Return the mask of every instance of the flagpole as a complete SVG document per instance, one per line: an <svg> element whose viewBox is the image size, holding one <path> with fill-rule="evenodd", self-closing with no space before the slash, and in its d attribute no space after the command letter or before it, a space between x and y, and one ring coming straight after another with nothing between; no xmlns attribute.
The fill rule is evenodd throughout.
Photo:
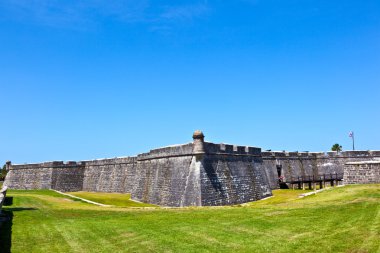
<svg viewBox="0 0 380 253"><path fill-rule="evenodd" d="M353 152L355 150L354 141L354 132L352 131L349 132L349 137L352 138L352 142Z"/></svg>

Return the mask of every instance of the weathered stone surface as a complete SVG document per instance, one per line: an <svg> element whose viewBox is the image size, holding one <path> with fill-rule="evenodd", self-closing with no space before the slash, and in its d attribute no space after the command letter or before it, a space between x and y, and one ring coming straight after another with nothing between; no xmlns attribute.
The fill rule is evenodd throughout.
<svg viewBox="0 0 380 253"><path fill-rule="evenodd" d="M13 189L51 189L52 177L52 167L47 167L43 164L34 164L29 167L26 165L20 165L12 166L8 173L4 182L4 185L6 185Z"/></svg>
<svg viewBox="0 0 380 253"><path fill-rule="evenodd" d="M344 180L345 184L365 184L380 183L380 161L364 161L360 162L352 162L346 163L345 167L344 168Z"/></svg>
<svg viewBox="0 0 380 253"><path fill-rule="evenodd" d="M236 146L221 144L205 143L205 155L200 157L201 163L201 187L202 205L208 206L211 205L228 205L248 202L264 198L271 195L271 191L269 183L265 173L262 167L261 149L250 147Z"/></svg>
<svg viewBox="0 0 380 253"><path fill-rule="evenodd" d="M83 184L83 191L106 192L119 192L121 193L132 188L131 184L135 183L134 182L135 170L137 159L133 157L132 158L126 157L128 158L118 158L108 159L89 161L85 161L85 166Z"/></svg>
<svg viewBox="0 0 380 253"><path fill-rule="evenodd" d="M189 206L237 204L255 200L271 195L267 177L262 166L261 149L257 148L208 143L204 143L202 132L194 134L194 143L155 149L135 157L118 158L77 162L54 162L37 164L17 165L11 165L5 184L15 189L56 189L62 191L79 191L110 192L131 193L132 199L163 206Z"/></svg>
<svg viewBox="0 0 380 253"><path fill-rule="evenodd" d="M315 175L329 173L343 173L344 163L380 159L380 151L360 151L316 153L302 152L261 152L261 148L204 142L204 136L202 132L196 131L193 136L193 143L166 147L152 150L134 157L129 157L65 163L60 161L36 164L14 165L7 163L9 171L4 184L14 189L54 189L62 191L81 191L131 193L132 199L163 206L201 206L238 204L256 200L271 196L271 189L279 188L278 181L277 167L281 166L281 174L286 180L292 177Z"/></svg>
<svg viewBox="0 0 380 253"><path fill-rule="evenodd" d="M0 213L1 215L2 207L3 206L6 196L8 186L7 188L7 186L3 186L0 191Z"/></svg>
<svg viewBox="0 0 380 253"><path fill-rule="evenodd" d="M349 162L367 161L373 161L380 160L380 151L347 151L338 153L336 152L290 152L262 152L263 166L269 180L269 183L272 189L278 188L278 184L277 165L281 165L282 171L282 175L285 180L289 180L293 177L318 175L334 173L343 174L344 170L344 165Z"/></svg>

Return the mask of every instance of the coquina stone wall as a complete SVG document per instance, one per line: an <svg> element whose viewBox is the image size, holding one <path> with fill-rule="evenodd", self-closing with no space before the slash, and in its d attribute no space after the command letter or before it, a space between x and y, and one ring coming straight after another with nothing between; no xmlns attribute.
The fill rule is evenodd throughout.
<svg viewBox="0 0 380 253"><path fill-rule="evenodd" d="M48 162L37 164L13 165L11 166L6 178L4 184L13 189L54 189L62 191L78 191L82 190L84 171L85 168L84 163L70 162L54 161L56 162Z"/></svg>
<svg viewBox="0 0 380 253"><path fill-rule="evenodd" d="M349 162L370 161L380 161L380 151L358 151L330 152L267 152L261 152L263 160L263 165L272 189L278 188L278 173L277 171L278 165L281 169L281 176L283 176L285 181L289 181L293 176L293 178L301 176L314 176L326 174L333 174L337 173L343 175L344 169L344 165Z"/></svg>
<svg viewBox="0 0 380 253"><path fill-rule="evenodd" d="M345 184L365 184L380 183L380 161L364 161L362 162L350 162L345 165L344 170L344 180Z"/></svg>
<svg viewBox="0 0 380 253"><path fill-rule="evenodd" d="M134 177L136 173L136 169L137 161L136 157L126 157L120 158L105 159L89 161L84 161L85 165L84 177L83 182L83 191L100 192L117 192L121 193L127 191L131 189L134 182Z"/></svg>
<svg viewBox="0 0 380 253"><path fill-rule="evenodd" d="M258 200L272 195L269 182L262 165L261 149L252 147L238 146L221 144L205 143L206 153L201 158L201 179L202 205L222 205L242 203Z"/></svg>
<svg viewBox="0 0 380 253"><path fill-rule="evenodd" d="M195 156L193 144L187 144L153 150L148 153L142 154L137 157L138 160L136 174L136 186L131 190L135 192L135 198L147 203L155 203L159 205L180 206L201 206L201 202L199 172L200 168ZM148 173L142 173L145 169Z"/></svg>
<svg viewBox="0 0 380 253"><path fill-rule="evenodd" d="M198 206L225 205L243 203L260 199L271 195L269 181L262 166L261 149L257 148L208 143L204 143L204 135L200 132L195 132L193 143L156 149L134 157L117 158L77 162L52 162L36 164L11 165L5 184L14 189L54 189L62 191L82 191L131 193L132 199L163 206Z"/></svg>
<svg viewBox="0 0 380 253"><path fill-rule="evenodd" d="M289 181L293 177L343 173L345 164L350 162L371 161L380 161L380 151L355 151L318 153L304 152L261 152L261 148L204 142L203 132L195 131L192 143L155 149L137 156L76 162L50 162L35 164L13 165L6 163L9 171L4 184L13 189L54 189L62 191L84 191L130 193L133 199L163 206L204 206L237 204L261 199L272 195L270 190L279 188L278 173L278 167L284 181Z"/></svg>

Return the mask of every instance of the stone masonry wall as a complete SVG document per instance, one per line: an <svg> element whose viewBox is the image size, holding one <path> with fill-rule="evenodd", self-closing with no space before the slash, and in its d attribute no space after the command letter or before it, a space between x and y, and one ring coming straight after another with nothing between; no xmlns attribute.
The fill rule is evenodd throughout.
<svg viewBox="0 0 380 253"><path fill-rule="evenodd" d="M205 154L202 158L201 165L201 177L202 205L228 205L248 202L258 200L272 195L269 183L265 173L262 169L261 149L257 148L219 144L205 143Z"/></svg>
<svg viewBox="0 0 380 253"><path fill-rule="evenodd" d="M56 166L52 168L51 186L49 188L64 192L67 191L81 191L83 188L83 182L85 167L83 163L69 162L68 163Z"/></svg>
<svg viewBox="0 0 380 253"><path fill-rule="evenodd" d="M344 180L345 184L365 184L380 183L380 161L364 161L362 162L350 162L345 165L344 170Z"/></svg>
<svg viewBox="0 0 380 253"><path fill-rule="evenodd" d="M329 173L343 173L344 164L349 162L368 161L380 161L380 151L360 151L316 153L300 152L261 152L260 148L209 143L204 141L204 136L202 132L196 131L193 136L193 143L156 149L137 156L77 162L50 162L37 164L9 165L9 171L4 184L13 189L54 189L62 191L81 191L130 193L133 199L163 206L202 206L238 204L256 200L271 196L271 190L279 187L278 181L277 166L281 166L281 173L287 181L293 177L324 174Z"/></svg>
<svg viewBox="0 0 380 253"><path fill-rule="evenodd" d="M13 165L8 174L4 183L4 184L13 189L54 189L62 191L77 191L82 189L83 181L84 164L81 163L71 162L64 163L60 161L58 162L49 162L37 164Z"/></svg>
<svg viewBox="0 0 380 253"><path fill-rule="evenodd" d="M136 157L119 158L89 161L85 161L86 165L83 187L83 191L104 192L110 192L131 193L132 198L140 201L165 206L183 206L200 205L200 190L196 188L197 179L194 175L194 157L192 152L193 144L185 144L176 146L163 148L152 150L148 153L141 154Z"/></svg>
<svg viewBox="0 0 380 253"><path fill-rule="evenodd" d="M204 143L203 138L195 139L193 143L156 149L134 157L117 158L77 162L53 162L37 164L12 165L6 180L5 184L14 189L54 189L62 191L82 191L131 193L132 199L163 206L192 206L237 204L260 199L271 195L268 180L262 166L262 160L260 155L261 149L220 144Z"/></svg>
<svg viewBox="0 0 380 253"><path fill-rule="evenodd" d="M117 192L119 193L130 192L135 179L134 178L136 174L136 164L137 160L136 157L126 157L124 158L103 159L101 160L85 161L85 167L83 183L83 191L102 192Z"/></svg>
<svg viewBox="0 0 380 253"><path fill-rule="evenodd" d="M336 152L280 152L262 152L263 165L270 181L271 188L273 189L278 188L278 182L277 165L281 165L281 173L285 180L289 180L293 177L318 175L334 173L343 174L344 166L348 162L352 162L365 161L369 160L374 161L380 160L380 151L347 151L338 153Z"/></svg>
<svg viewBox="0 0 380 253"><path fill-rule="evenodd" d="M137 167L134 181L135 183L131 189L133 198L144 202L151 203L163 206L200 206L200 188L197 162L193 154L193 144L187 144L153 150L148 153L142 154L137 157Z"/></svg>

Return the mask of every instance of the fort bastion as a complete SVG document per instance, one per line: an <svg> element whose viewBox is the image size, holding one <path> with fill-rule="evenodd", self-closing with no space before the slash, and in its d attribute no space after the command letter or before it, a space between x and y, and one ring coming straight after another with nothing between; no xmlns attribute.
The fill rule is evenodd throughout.
<svg viewBox="0 0 380 253"><path fill-rule="evenodd" d="M157 205L178 207L187 206L210 206L239 204L262 199L272 195L271 190L279 188L279 177L286 181L294 177L328 174L344 173L345 164L366 161L380 161L380 151L315 152L278 152L264 151L256 147L242 146L205 142L202 131L196 131L193 135L193 142L186 144L160 148L132 157L125 157L77 162L71 161L66 162L58 161L19 165L7 163L8 174L5 180L4 184L12 189L52 189L60 191L81 191L130 193L132 199ZM375 177L374 182L379 179Z"/></svg>

